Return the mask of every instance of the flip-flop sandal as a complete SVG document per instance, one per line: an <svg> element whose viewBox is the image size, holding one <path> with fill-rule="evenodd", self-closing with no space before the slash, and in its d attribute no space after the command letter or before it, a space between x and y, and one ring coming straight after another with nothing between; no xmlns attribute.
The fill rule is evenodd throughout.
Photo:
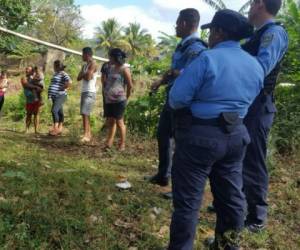
<svg viewBox="0 0 300 250"><path fill-rule="evenodd" d="M125 146L121 146L123 147L119 147L118 150L120 152L124 152L126 150Z"/></svg>
<svg viewBox="0 0 300 250"><path fill-rule="evenodd" d="M91 140L91 138L83 137L80 141L84 143L85 142L90 142Z"/></svg>

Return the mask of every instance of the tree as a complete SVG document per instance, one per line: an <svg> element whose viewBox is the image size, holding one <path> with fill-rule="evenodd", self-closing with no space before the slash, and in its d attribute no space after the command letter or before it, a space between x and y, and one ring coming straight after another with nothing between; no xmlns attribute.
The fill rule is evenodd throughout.
<svg viewBox="0 0 300 250"><path fill-rule="evenodd" d="M204 2L215 9L215 10L219 10L227 8L226 7L225 3L221 0L201 0Z"/></svg>
<svg viewBox="0 0 300 250"><path fill-rule="evenodd" d="M151 36L146 29L142 29L140 24L136 23L130 23L128 27L125 28L125 35L124 40L127 42L128 46L128 50L131 57L140 56L152 56L156 54L155 43Z"/></svg>
<svg viewBox="0 0 300 250"><path fill-rule="evenodd" d="M284 59L283 64L282 70L283 74L281 76L282 80L294 83L300 83L300 75L299 71L300 65L299 59L300 57L300 50L299 46L300 40L300 8L299 3L293 0L286 0L283 10L279 17L283 22L286 28L289 35L289 49Z"/></svg>
<svg viewBox="0 0 300 250"><path fill-rule="evenodd" d="M20 1L0 0L1 7L0 12L0 25L4 25L9 28L21 32L40 39L60 45L74 47L73 44L77 45L80 39L82 20L80 14L79 8L75 5L73 0L26 0ZM43 54L47 51L46 47L33 45L33 44L11 35L4 35L0 37L0 52L5 54L10 58L20 59L20 66L22 66L28 62L34 56L38 54Z"/></svg>
<svg viewBox="0 0 300 250"><path fill-rule="evenodd" d="M204 2L215 9L216 10L226 9L227 7L225 3L221 0L201 0ZM251 4L252 0L248 0L240 9L239 12L242 14L246 14Z"/></svg>
<svg viewBox="0 0 300 250"><path fill-rule="evenodd" d="M74 4L74 1L70 0L51 0L53 1L45 0L32 0L32 15L35 17L36 21L32 28L27 32L29 32L40 39L60 45L66 46L70 46L72 42L79 39L81 34L82 23L82 19L80 15L80 11L79 7Z"/></svg>
<svg viewBox="0 0 300 250"><path fill-rule="evenodd" d="M20 26L32 21L30 13L31 13L31 9L30 0L14 1L16 0L0 0L0 25L6 27L10 29L16 29Z"/></svg>
<svg viewBox="0 0 300 250"><path fill-rule="evenodd" d="M167 54L169 55L174 52L179 41L179 40L176 36L172 35L170 35L164 32L160 32L161 34L162 35L157 38L161 41L158 43L158 47L160 50L162 55L163 54Z"/></svg>
<svg viewBox="0 0 300 250"><path fill-rule="evenodd" d="M7 0L0 0L0 26L3 26L9 29L16 30L22 27L26 27L34 21L31 15L31 11L30 0L19 1ZM6 54L10 52L20 43L20 39L10 35L4 33L0 33L0 52Z"/></svg>
<svg viewBox="0 0 300 250"><path fill-rule="evenodd" d="M123 29L122 27L115 18L112 18L102 22L100 26L96 28L96 34L97 44L98 44L96 48L99 49L103 50L107 53L110 49L115 47L119 47L123 49L128 48L128 44L124 39L124 38L121 33Z"/></svg>
<svg viewBox="0 0 300 250"><path fill-rule="evenodd" d="M35 47L32 45L26 42L19 42L14 49L9 53L8 58L18 59L19 61L19 67L22 68L26 66L32 58L33 57L42 53L41 49L39 47Z"/></svg>

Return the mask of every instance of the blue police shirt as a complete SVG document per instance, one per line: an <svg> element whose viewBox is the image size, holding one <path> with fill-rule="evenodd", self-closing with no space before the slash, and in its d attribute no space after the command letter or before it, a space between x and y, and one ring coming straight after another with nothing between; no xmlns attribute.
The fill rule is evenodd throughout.
<svg viewBox="0 0 300 250"><path fill-rule="evenodd" d="M227 41L218 44L214 48L205 51L188 66L176 80L170 92L169 101L170 106L174 109L189 107L195 117L204 119L217 118L223 112L238 112L241 118L245 117L250 105L263 87L264 73L262 68L256 59L243 50L238 42L232 41Z"/></svg>
<svg viewBox="0 0 300 250"><path fill-rule="evenodd" d="M185 51L181 52L180 50L176 50L172 56L172 60L171 69L178 70L182 70L196 58L202 50L206 49L205 46L198 42L194 43L192 43ZM185 38L179 43L177 47L182 46L184 46L186 42L190 40L190 39L199 38L199 36L197 33L193 33L193 34Z"/></svg>
<svg viewBox="0 0 300 250"><path fill-rule="evenodd" d="M265 76L267 76L275 67L278 62L282 59L288 48L288 35L284 28L278 25L272 25L266 30L262 36L258 54L256 57L263 67ZM276 22L272 19L269 19L261 28L270 23Z"/></svg>

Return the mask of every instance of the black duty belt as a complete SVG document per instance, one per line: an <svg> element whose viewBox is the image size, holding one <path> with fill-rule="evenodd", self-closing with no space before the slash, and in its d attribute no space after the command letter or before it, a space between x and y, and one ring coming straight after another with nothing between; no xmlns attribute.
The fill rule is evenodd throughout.
<svg viewBox="0 0 300 250"><path fill-rule="evenodd" d="M193 117L192 120L192 124L196 125L209 126L214 126L219 127L224 126L224 121L220 118L207 119L203 119L195 117ZM241 118L239 118L235 120L234 124L230 124L235 126L243 124L243 119Z"/></svg>

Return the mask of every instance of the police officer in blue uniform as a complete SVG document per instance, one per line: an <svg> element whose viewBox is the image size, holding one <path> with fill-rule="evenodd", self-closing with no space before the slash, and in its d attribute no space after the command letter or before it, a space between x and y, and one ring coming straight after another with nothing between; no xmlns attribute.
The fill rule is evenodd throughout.
<svg viewBox="0 0 300 250"><path fill-rule="evenodd" d="M172 153L171 141L172 135L172 113L168 103L168 92L174 81L180 73L202 50L206 49L206 45L203 41L199 39L198 28L199 28L200 16L198 10L191 8L180 11L176 24L176 36L183 39L181 41L178 45L173 55L171 69L165 73L161 80L155 82L152 86L153 91L157 90L159 86L167 84L167 99L160 116L157 135L159 156L159 160L158 173L150 178L145 177L152 183L162 186L167 186L169 181Z"/></svg>
<svg viewBox="0 0 300 250"><path fill-rule="evenodd" d="M239 231L244 227L244 195L242 191L242 164L247 145L250 141L248 133L243 121L250 105L262 89L264 72L257 60L241 49L239 41L253 34L253 28L241 14L231 10L221 10L216 13L211 23L201 27L210 29L209 45L210 49L202 52L183 72L176 80L170 92L169 99L170 106L175 110L175 135L176 145L172 169L172 185L174 210L170 230L170 237L169 250L192 250L198 217L199 209L205 187L206 179L210 180L217 216L215 232L216 238L212 249L239 249L235 241ZM227 240L229 236L232 240Z"/></svg>
<svg viewBox="0 0 300 250"><path fill-rule="evenodd" d="M251 232L256 232L264 228L267 216L268 169L266 165L267 141L269 132L273 122L274 115L276 111L273 94L280 69L280 63L288 47L288 36L284 28L280 23L276 23L274 19L281 6L281 0L253 0L249 14L249 21L256 27L256 31L250 40L243 45L243 48L256 58L263 67L265 76L264 87L251 106L245 120L245 124L250 134L251 142L248 147L244 162L243 171L244 191L246 196L248 211L246 222L247 227Z"/></svg>

